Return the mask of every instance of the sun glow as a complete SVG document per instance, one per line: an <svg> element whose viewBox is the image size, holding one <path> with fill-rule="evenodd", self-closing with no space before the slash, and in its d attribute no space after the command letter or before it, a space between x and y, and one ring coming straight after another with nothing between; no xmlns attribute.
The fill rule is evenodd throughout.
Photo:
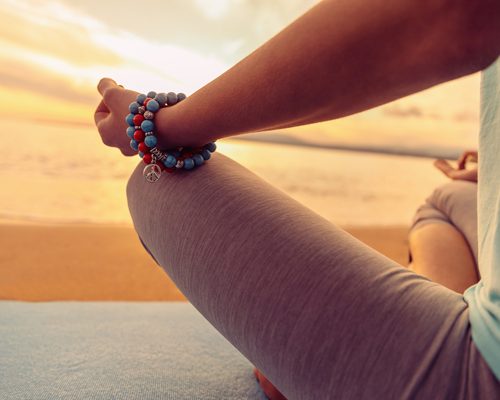
<svg viewBox="0 0 500 400"><path fill-rule="evenodd" d="M72 121L76 124L86 124L92 121L93 110L100 99L95 87L101 77L108 76L127 87L140 91L147 91L155 88L192 93L222 73L312 5L316 1L282 0L271 2L254 3L248 0L219 0L212 2L193 0L155 4L154 12L149 12L140 23L130 23L136 20L128 13L120 13L131 4L90 0L83 2L58 0L44 1L22 1L6 0L0 4L0 14L3 22L0 26L0 105L6 106L14 101L30 105L22 110L23 118ZM474 146L478 126L479 84L478 75L473 75L400 100L394 103L344 119L289 130L289 135L324 143L352 141L367 144L381 141L388 145L396 141L407 140L409 146L414 141L425 140L428 144L461 143L467 147Z"/></svg>

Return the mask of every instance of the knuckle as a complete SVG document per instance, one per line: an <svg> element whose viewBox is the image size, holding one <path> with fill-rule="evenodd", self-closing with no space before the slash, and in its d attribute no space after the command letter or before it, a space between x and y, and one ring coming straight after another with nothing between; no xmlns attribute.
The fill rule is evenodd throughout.
<svg viewBox="0 0 500 400"><path fill-rule="evenodd" d="M109 88L108 90L107 88L103 94L103 99L106 101L112 101L116 96L119 91L119 89L115 88Z"/></svg>

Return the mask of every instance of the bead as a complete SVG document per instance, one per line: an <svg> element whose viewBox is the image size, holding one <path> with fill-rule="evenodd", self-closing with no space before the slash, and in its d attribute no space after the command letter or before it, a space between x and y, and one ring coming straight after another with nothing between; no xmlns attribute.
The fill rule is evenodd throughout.
<svg viewBox="0 0 500 400"><path fill-rule="evenodd" d="M167 167L166 166L165 171L169 173L173 173L177 170L175 168L169 167L171 168Z"/></svg>
<svg viewBox="0 0 500 400"><path fill-rule="evenodd" d="M148 131L150 132L145 132L146 137L147 136L154 135L154 132L152 131Z"/></svg>
<svg viewBox="0 0 500 400"><path fill-rule="evenodd" d="M136 101L141 105L142 105L144 101L147 97L145 94L139 94L137 97Z"/></svg>
<svg viewBox="0 0 500 400"><path fill-rule="evenodd" d="M177 96L178 103L179 102L185 99L186 97L187 96L183 93L178 93Z"/></svg>
<svg viewBox="0 0 500 400"><path fill-rule="evenodd" d="M151 163L152 159L152 155L148 153L149 154L144 154L143 159L144 163L149 164Z"/></svg>
<svg viewBox="0 0 500 400"><path fill-rule="evenodd" d="M134 137L133 137L137 142L141 142L144 141L145 137L144 132L141 130L136 130L134 133Z"/></svg>
<svg viewBox="0 0 500 400"><path fill-rule="evenodd" d="M178 160L175 166L175 167L179 169L183 168L184 164L183 160Z"/></svg>
<svg viewBox="0 0 500 400"><path fill-rule="evenodd" d="M184 169L189 170L194 168L195 164L193 159L188 157L189 158L184 159Z"/></svg>
<svg viewBox="0 0 500 400"><path fill-rule="evenodd" d="M175 166L177 162L176 158L174 156L170 155L169 154L164 162L164 164L167 168L171 168Z"/></svg>
<svg viewBox="0 0 500 400"><path fill-rule="evenodd" d="M149 135L151 136L147 136L144 140L144 143L149 147L151 148L156 146L157 142L157 138L153 135Z"/></svg>
<svg viewBox="0 0 500 400"><path fill-rule="evenodd" d="M204 159L204 160L208 160L210 159L211 155L210 151L207 149L203 149L201 153L201 154Z"/></svg>
<svg viewBox="0 0 500 400"><path fill-rule="evenodd" d="M170 92L168 93L167 94L167 105L173 105L177 103L178 99L177 100L177 96L174 92Z"/></svg>
<svg viewBox="0 0 500 400"><path fill-rule="evenodd" d="M203 164L205 160L201 154L196 154L191 158L193 159L196 166L199 166Z"/></svg>
<svg viewBox="0 0 500 400"><path fill-rule="evenodd" d="M146 106L147 110L153 112L153 113L159 110L160 106L159 103L155 100L153 99L149 101Z"/></svg>
<svg viewBox="0 0 500 400"><path fill-rule="evenodd" d="M138 150L143 153L148 153L150 152L150 148L143 142L142 142L138 144Z"/></svg>
<svg viewBox="0 0 500 400"><path fill-rule="evenodd" d="M143 158L144 154L143 152L139 151L138 154L140 158ZM141 142L139 145L142 144Z"/></svg>
<svg viewBox="0 0 500 400"><path fill-rule="evenodd" d="M155 100L161 105L159 106L165 106L165 105L167 102L167 95L164 93L159 93L155 96Z"/></svg>
<svg viewBox="0 0 500 400"><path fill-rule="evenodd" d="M130 146L134 151L138 151L138 142L133 139L130 142Z"/></svg>
<svg viewBox="0 0 500 400"><path fill-rule="evenodd" d="M204 148L209 150L211 153L215 152L216 148L217 148L215 143L213 142L211 142L209 143L205 145L204 144Z"/></svg>
<svg viewBox="0 0 500 400"><path fill-rule="evenodd" d="M148 91L147 97L149 98L153 98L151 99L156 98L154 97L158 94L154 91L150 91L149 93Z"/></svg>
<svg viewBox="0 0 500 400"><path fill-rule="evenodd" d="M165 165L163 163L159 162L157 164L160 168L162 171L166 169Z"/></svg>
<svg viewBox="0 0 500 400"><path fill-rule="evenodd" d="M140 126L141 124L144 120L144 116L140 114L137 114L133 116L133 121L135 126Z"/></svg>
<svg viewBox="0 0 500 400"><path fill-rule="evenodd" d="M140 114L144 114L144 113L146 110L145 106L140 106L138 109L138 113Z"/></svg>
<svg viewBox="0 0 500 400"><path fill-rule="evenodd" d="M152 120L154 117L154 113L150 111L145 111L143 115L145 119Z"/></svg>
<svg viewBox="0 0 500 400"><path fill-rule="evenodd" d="M135 130L134 127L130 126L128 126L126 132L128 137L132 139L134 135Z"/></svg>
<svg viewBox="0 0 500 400"><path fill-rule="evenodd" d="M138 109L140 105L136 102L134 102L129 105L129 109L130 113L135 114L139 113L138 112Z"/></svg>
<svg viewBox="0 0 500 400"><path fill-rule="evenodd" d="M141 129L145 132L153 131L154 129L154 123L150 120L144 120L141 124Z"/></svg>
<svg viewBox="0 0 500 400"><path fill-rule="evenodd" d="M133 121L134 115L135 114L128 114L125 119L127 123L129 126L133 126L135 125Z"/></svg>
<svg viewBox="0 0 500 400"><path fill-rule="evenodd" d="M147 109L147 106L148 102L152 100L152 98L149 98L149 97L145 99L143 103L143 104Z"/></svg>

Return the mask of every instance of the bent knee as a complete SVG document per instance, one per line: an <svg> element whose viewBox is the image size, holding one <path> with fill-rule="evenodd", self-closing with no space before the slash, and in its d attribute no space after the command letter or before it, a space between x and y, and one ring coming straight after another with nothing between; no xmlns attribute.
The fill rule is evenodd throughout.
<svg viewBox="0 0 500 400"><path fill-rule="evenodd" d="M476 206L477 184L472 182L464 181L450 181L434 189L430 196L427 197L425 201L415 212L411 225L410 232L424 225L431 223L446 223L453 224L452 219L452 215L456 209L462 210L462 214L469 212L474 214Z"/></svg>
<svg viewBox="0 0 500 400"><path fill-rule="evenodd" d="M473 182L458 180L454 180L440 186L438 186L426 200L426 202L433 206L433 207L446 213L449 210L458 205L471 206L475 207L475 200L477 192L477 184Z"/></svg>

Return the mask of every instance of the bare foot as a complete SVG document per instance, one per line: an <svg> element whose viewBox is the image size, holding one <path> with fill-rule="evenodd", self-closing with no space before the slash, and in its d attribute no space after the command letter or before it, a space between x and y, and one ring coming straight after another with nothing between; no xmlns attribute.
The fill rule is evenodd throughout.
<svg viewBox="0 0 500 400"><path fill-rule="evenodd" d="M262 389L266 395L270 400L287 400L261 372L256 368L254 368L253 372Z"/></svg>

